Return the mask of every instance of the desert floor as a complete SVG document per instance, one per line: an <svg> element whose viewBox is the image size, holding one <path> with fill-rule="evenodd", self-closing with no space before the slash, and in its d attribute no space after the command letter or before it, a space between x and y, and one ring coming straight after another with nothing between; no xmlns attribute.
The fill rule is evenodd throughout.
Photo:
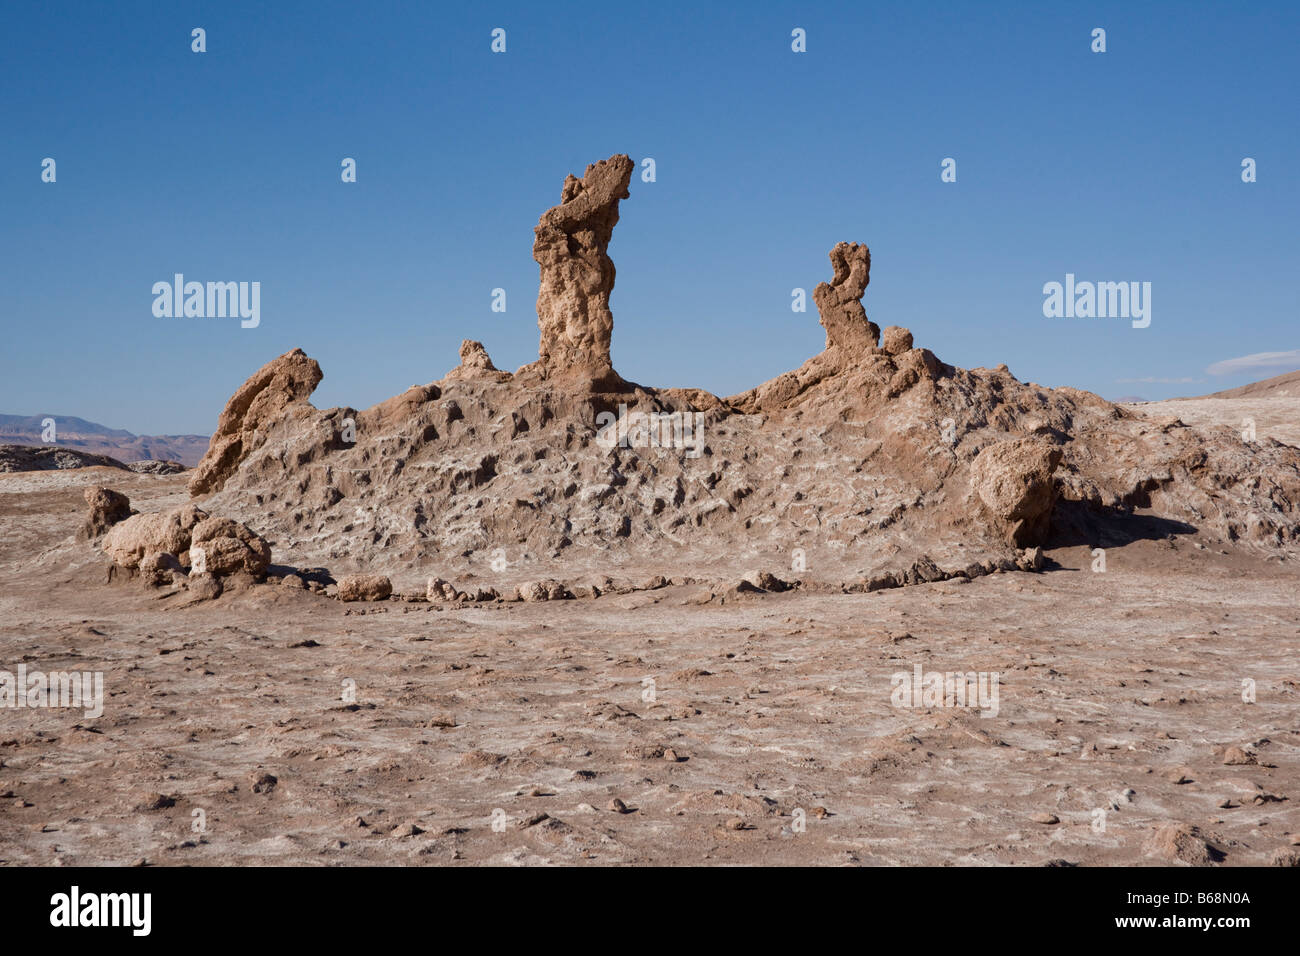
<svg viewBox="0 0 1300 956"><path fill-rule="evenodd" d="M1252 422L1256 437L1260 439L1269 438L1292 445L1300 445L1300 419L1297 415L1298 404L1296 398L1272 395L1255 396L1229 399L1209 397L1167 400L1160 402L1126 403L1125 407L1156 417L1176 417L1189 425L1207 427L1221 426L1242 434Z"/></svg>
<svg viewBox="0 0 1300 956"><path fill-rule="evenodd" d="M780 593L699 606L693 585L586 600L449 609L418 603L343 604L324 596L265 584L185 608L185 593L105 580L105 558L72 537L83 515L82 488L100 482L125 491L142 512L184 502L184 478L88 470L0 475L0 669L103 671L106 709L97 720L70 709L0 709L0 861L9 864L541 864L622 863L1127 865L1168 862L1151 838L1162 824L1190 824L1224 854L1223 865L1267 863L1300 835L1300 610L1295 567L1196 548L1194 535L1111 548L1102 574L1085 547L1050 551L1049 569L861 594ZM997 672L998 715L963 707L895 708L891 675L922 670ZM1245 762L1224 763L1227 747L1241 748ZM1243 702L1243 681L1254 681L1255 703ZM676 572L647 562L646 574Z"/></svg>

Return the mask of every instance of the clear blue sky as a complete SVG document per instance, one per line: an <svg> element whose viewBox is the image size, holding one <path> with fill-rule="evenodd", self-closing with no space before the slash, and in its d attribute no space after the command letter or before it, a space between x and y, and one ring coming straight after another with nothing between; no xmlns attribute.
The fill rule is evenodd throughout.
<svg viewBox="0 0 1300 956"><path fill-rule="evenodd" d="M1298 3L941 3L546 4L125 2L7 4L0 16L0 273L0 413L78 415L139 433L210 432L227 397L257 366L297 345L319 360L327 376L312 401L365 407L453 368L462 338L482 339L498 366L512 370L537 356L532 226L559 197L564 175L617 152L656 159L657 183L634 180L609 252L616 263L614 362L629 380L735 393L796 366L824 345L815 310L792 314L789 294L829 278L828 250L839 240L868 242L874 261L865 307L879 326L904 325L945 361L968 367L1006 362L1021 379L1152 398L1217 390L1300 366L1300 362L1210 376L1209 365L1242 356L1299 349L1297 276L1300 140ZM194 280L261 281L261 326L243 330L236 319L155 319L151 286L179 272ZM1139 331L1122 319L1045 319L1042 286L1069 273L1088 280L1152 282L1152 325ZM358 160L358 183L340 182L342 157ZM1240 161L1256 158L1259 182L1242 184ZM191 28L207 29L207 53L191 53ZM942 158L957 159L958 182L940 182ZM507 29L507 53L490 52L492 28ZM1107 29L1107 53L1090 52L1092 28ZM57 160L57 183L41 183L42 158ZM807 30L807 53L790 51L792 28ZM491 312L492 288L507 289L507 312Z"/></svg>

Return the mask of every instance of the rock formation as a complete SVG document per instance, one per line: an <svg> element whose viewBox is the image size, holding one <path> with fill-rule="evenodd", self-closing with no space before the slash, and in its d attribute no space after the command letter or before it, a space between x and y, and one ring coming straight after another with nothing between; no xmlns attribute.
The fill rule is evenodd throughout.
<svg viewBox="0 0 1300 956"><path fill-rule="evenodd" d="M615 266L606 252L619 216L619 201L629 196L628 188L634 165L628 156L620 154L588 166L581 180L569 174L563 186L561 203L543 214L535 231L534 258L540 266L540 284L537 305L540 339L538 363L525 367L549 379L574 379L590 382L593 389L614 389L624 384L612 367L610 349L613 320L609 302L615 279Z"/></svg>
<svg viewBox="0 0 1300 956"><path fill-rule="evenodd" d="M1169 863L1182 863L1194 866L1206 866L1223 861L1227 855L1207 839L1196 825L1169 823L1160 826L1149 836L1144 845L1147 854Z"/></svg>
<svg viewBox="0 0 1300 956"><path fill-rule="evenodd" d="M220 576L244 571L256 578L264 576L271 560L271 552L268 543L245 525L225 517L208 517L193 528L189 550L190 563L197 573L205 572Z"/></svg>
<svg viewBox="0 0 1300 956"><path fill-rule="evenodd" d="M827 332L826 349L839 348L851 352L859 352L877 346L880 329L867 318L861 299L870 280L870 252L865 244L840 242L829 252L833 270L832 282L820 283L814 290L814 299L820 314L820 322Z"/></svg>
<svg viewBox="0 0 1300 956"><path fill-rule="evenodd" d="M152 586L164 586L184 579L185 571L174 553L159 551L151 551L143 556L136 567L143 581Z"/></svg>
<svg viewBox="0 0 1300 956"><path fill-rule="evenodd" d="M0 446L0 473L72 469L97 466L128 470L128 466L122 462L106 456L92 454L56 446L36 446L7 444Z"/></svg>
<svg viewBox="0 0 1300 956"><path fill-rule="evenodd" d="M929 350L914 347L911 331L891 325L880 345L880 329L868 319L860 300L869 282L870 254L866 244L840 242L829 252L833 270L832 282L818 284L813 293L827 337L825 349L800 366L748 391L726 399L727 404L744 413L781 414L827 401L840 404L842 413L849 414L848 403L854 416L874 416L878 399L893 399L924 381L933 382L948 370Z"/></svg>
<svg viewBox="0 0 1300 956"><path fill-rule="evenodd" d="M244 524L225 517L213 517L193 504L161 512L135 515L114 525L104 537L101 547L117 567L139 570L148 583L163 584L191 569L193 573L222 576L244 571L256 579L263 578L270 564L271 552L268 543Z"/></svg>
<svg viewBox="0 0 1300 956"><path fill-rule="evenodd" d="M809 574L867 590L1042 565L1041 552L1015 552L1056 541L1106 546L1109 542L1196 532L1203 539L1282 553L1300 543L1300 451L1273 442L1245 443L1230 429L1193 429L1176 420L1154 421L1087 392L1022 383L1004 366L966 370L943 363L903 328L890 326L882 336L861 305L871 263L866 245L841 243L831 250L833 278L815 290L827 347L795 369L736 396L720 398L698 389L655 389L622 382L610 365L612 264L605 253L633 168L626 156L617 156L565 181L562 203L542 216L534 252L541 268L539 360L511 375L495 368L480 342L461 345L461 364L440 381L411 388L367 410L313 408L306 400L321 371L297 349L258 372L231 400L209 454L190 486L194 494L220 489L203 507L263 530L283 562L392 576L404 594L436 572L475 583L463 592L435 577L425 596L443 603L518 592L525 600L551 594L574 566L613 566L660 554L668 568L735 570L802 552L817 559ZM645 421L677 415L700 419L696 458L672 443L601 441L601 427L635 414ZM356 442L339 440L341 421L355 419Z"/></svg>
<svg viewBox="0 0 1300 956"><path fill-rule="evenodd" d="M134 472L142 474L168 475L177 474L188 469L183 463L176 461L151 459L130 462L127 467Z"/></svg>
<svg viewBox="0 0 1300 956"><path fill-rule="evenodd" d="M282 418L293 406L305 402L323 377L319 365L300 349L295 348L265 365L239 388L228 402L220 417L209 447L189 481L191 495L201 495L218 491L245 458L265 440L265 427Z"/></svg>
<svg viewBox="0 0 1300 956"><path fill-rule="evenodd" d="M482 342L465 339L459 348L460 365L447 374L447 379L475 379L495 381L508 381L511 377L510 373L499 370L495 367Z"/></svg>
<svg viewBox="0 0 1300 956"><path fill-rule="evenodd" d="M110 457L61 446L41 446L6 444L0 446L0 473L31 471L62 470L95 467L104 467L144 474L168 475L186 471L186 465L176 461L149 459L126 462Z"/></svg>
<svg viewBox="0 0 1300 956"><path fill-rule="evenodd" d="M147 555L163 553L170 554L187 564L192 530L209 515L194 505L185 505L167 511L136 515L114 526L105 536L101 544L102 550L121 568L136 568Z"/></svg>
<svg viewBox="0 0 1300 956"><path fill-rule="evenodd" d="M375 601L387 599L392 593L393 589L389 578L381 574L358 574L345 576L338 581L337 590L338 599L343 602L366 601Z"/></svg>
<svg viewBox="0 0 1300 956"><path fill-rule="evenodd" d="M1001 529L1008 544L1024 547L1046 541L1051 510L1057 496L1053 475L1062 458L1062 450L1039 438L1030 437L992 444L982 449L972 461L970 482L980 501Z"/></svg>
<svg viewBox="0 0 1300 956"><path fill-rule="evenodd" d="M913 349L913 337L911 332L904 328L896 326L889 326L883 332L880 347L887 353L895 357Z"/></svg>
<svg viewBox="0 0 1300 956"><path fill-rule="evenodd" d="M105 487L93 487L85 489L84 496L88 506L88 515L78 535L81 539L92 539L104 533L112 526L130 517L134 513L131 509L129 499L126 495Z"/></svg>

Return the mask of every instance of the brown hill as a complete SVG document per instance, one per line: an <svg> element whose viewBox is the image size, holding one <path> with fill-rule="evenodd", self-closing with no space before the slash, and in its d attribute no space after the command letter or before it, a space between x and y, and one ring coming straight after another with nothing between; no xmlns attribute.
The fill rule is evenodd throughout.
<svg viewBox="0 0 1300 956"><path fill-rule="evenodd" d="M144 460L173 461L192 467L201 459L208 447L208 437L199 435L176 435L142 436L120 429L115 429L74 416L41 414L29 416L0 415L0 443L37 446L51 444L45 433L45 423L52 418L56 424L56 446L89 455L105 456L127 462Z"/></svg>
<svg viewBox="0 0 1300 956"><path fill-rule="evenodd" d="M112 457L90 454L82 451L52 446L35 446L20 444L0 444L0 473L57 470L101 466L115 469L128 470L128 465Z"/></svg>
<svg viewBox="0 0 1300 956"><path fill-rule="evenodd" d="M43 446L19 444L0 445L0 473L59 470L98 467L103 467L159 475L170 475L186 470L180 462L152 459L146 459L125 463L109 456L91 454L80 450L59 446Z"/></svg>
<svg viewBox="0 0 1300 956"><path fill-rule="evenodd" d="M1246 385L1205 395L1199 398L1261 398L1282 397L1287 398L1300 397L1300 369Z"/></svg>

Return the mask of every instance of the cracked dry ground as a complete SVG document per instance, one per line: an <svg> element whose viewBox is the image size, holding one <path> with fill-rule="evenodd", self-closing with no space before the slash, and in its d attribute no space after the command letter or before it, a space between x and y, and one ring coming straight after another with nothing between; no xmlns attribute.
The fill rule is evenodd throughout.
<svg viewBox="0 0 1300 956"><path fill-rule="evenodd" d="M450 609L401 602L355 605L268 585L184 609L134 583L103 585L103 560L70 538L83 515L82 487L106 479L91 470L0 476L0 669L103 670L106 712L95 721L69 710L0 710L0 856L6 864L551 864L680 863L1125 865L1168 862L1147 847L1160 824L1190 823L1225 854L1223 865L1268 863L1300 830L1296 573L1285 565L1194 549L1191 537L1113 548L1100 575L1083 547L1052 551L1053 569L853 595L780 594L697 607L692 585L581 601ZM922 669L1000 672L999 716L958 709L895 709L890 700L892 673ZM142 511L182 502L184 478L112 477ZM1242 703L1242 679L1255 681L1257 702ZM192 832L193 810L205 811L206 833ZM1225 763L1226 748L1241 748L1248 763ZM347 681L355 681L356 705L341 699ZM655 702L643 700L645 677L654 679ZM646 562L646 574L684 572Z"/></svg>

